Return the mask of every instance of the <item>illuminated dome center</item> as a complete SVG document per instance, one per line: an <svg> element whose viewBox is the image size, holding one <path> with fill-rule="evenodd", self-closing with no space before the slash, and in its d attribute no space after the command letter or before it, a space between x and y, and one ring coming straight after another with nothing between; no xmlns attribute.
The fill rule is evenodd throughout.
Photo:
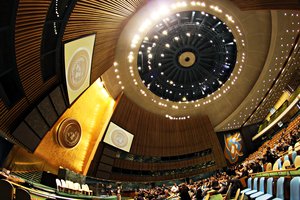
<svg viewBox="0 0 300 200"><path fill-rule="evenodd" d="M140 46L137 63L139 74L146 87L153 93L161 98L176 102L183 101L191 101L201 99L212 93L222 86L228 79L234 68L237 54L237 49L233 35L224 22L212 15L204 12L196 11L184 11L172 15L159 22L148 32Z"/></svg>
<svg viewBox="0 0 300 200"><path fill-rule="evenodd" d="M196 57L194 53L189 51L185 52L183 52L183 53L179 55L178 59L178 63L183 67L190 67L195 63L196 59Z"/></svg>

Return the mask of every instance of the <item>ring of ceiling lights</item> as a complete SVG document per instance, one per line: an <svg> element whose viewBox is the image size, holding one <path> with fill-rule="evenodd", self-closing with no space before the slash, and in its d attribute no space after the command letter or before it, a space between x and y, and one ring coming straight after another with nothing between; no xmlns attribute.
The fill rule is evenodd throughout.
<svg viewBox="0 0 300 200"><path fill-rule="evenodd" d="M140 46L137 59L137 63L139 74L144 84L151 92L164 99L176 102L181 102L197 100L205 97L219 89L228 79L234 68L236 60L237 50L234 37L227 25L215 16L204 12L196 11L183 11L169 16L158 22L147 34L144 38Z"/></svg>
<svg viewBox="0 0 300 200"><path fill-rule="evenodd" d="M238 79L239 76L242 72L246 60L245 47L246 49L245 36L241 28L242 27L240 22L234 18L232 13L227 11L228 4L223 8L220 2L220 7L207 2L194 1L184 2L175 2L171 1L167 6L160 6L155 11L151 10L150 6L141 12L138 12L143 16L133 17L131 20L126 26L121 35L118 45L115 63L114 64L114 72L118 83L121 88L132 100L136 100L139 105L146 105L147 103L156 104L160 108L164 109L154 110L170 119L177 120L183 120L189 118L191 113L197 113L196 108L201 107L204 109L202 105L210 104L212 102L219 99L222 95L226 95ZM167 98L159 97L149 90L141 78L139 72L137 63L138 63L139 50L145 38L150 33L152 28L162 19L167 20L168 16L185 11L199 11L206 16L208 15L217 18L224 23L232 34L236 45L236 62L234 68L226 82L219 83L220 87L212 93L201 99L192 100L186 99L182 99L174 102ZM182 53L187 53L191 52L196 58L196 54L191 49ZM128 53L126 57L126 62L124 59L124 51ZM174 115L169 114L169 111L170 111L177 114ZM191 67L187 64L186 71ZM189 59L193 60L192 55ZM127 72L123 71L128 68Z"/></svg>

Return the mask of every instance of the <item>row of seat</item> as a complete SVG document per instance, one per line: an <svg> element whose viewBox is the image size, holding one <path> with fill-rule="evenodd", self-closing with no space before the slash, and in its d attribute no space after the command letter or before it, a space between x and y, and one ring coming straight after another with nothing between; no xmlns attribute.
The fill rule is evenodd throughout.
<svg viewBox="0 0 300 200"><path fill-rule="evenodd" d="M283 170L286 169L292 165L296 168L296 169L300 167L300 155L297 155L297 152L293 151L291 155L291 160L289 155L285 155L284 157L277 159L273 166L273 171L279 170Z"/></svg>
<svg viewBox="0 0 300 200"><path fill-rule="evenodd" d="M267 146L271 147L271 149L276 145L281 138L287 138L291 131L293 131L300 123L300 114L299 116L291 122L289 124L287 128L280 131L274 135L272 139L267 141L260 147L259 147L258 151L254 152L255 153L250 154L246 160L254 160L258 157L261 157L263 154L265 146ZM300 144L298 143L297 142L294 146L294 151L296 151L300 150ZM290 149L291 151L291 148Z"/></svg>
<svg viewBox="0 0 300 200"><path fill-rule="evenodd" d="M230 183L230 184L227 191L225 195L217 194L216 195L213 193L217 192L213 190L208 192L206 196L205 195L204 200L215 199L217 199L230 200L230 195L231 197L231 191L232 183ZM233 199L231 199L232 200L244 200L244 193L241 194L240 188L239 187L235 194Z"/></svg>
<svg viewBox="0 0 300 200"><path fill-rule="evenodd" d="M241 191L241 193L245 193L245 195L250 197L251 199L260 200L265 200L273 198L277 200L285 200L287 195L285 194L285 190L284 186L286 177L280 177L276 182L276 197L273 191L273 185L275 182L273 177L268 178L267 181L266 192L265 189L265 177L258 178L254 178L252 186L252 179L250 176L247 181L247 188ZM290 200L299 200L300 196L300 177L295 177L290 181L289 186L290 190L289 197Z"/></svg>
<svg viewBox="0 0 300 200"><path fill-rule="evenodd" d="M234 198L232 199L231 200L244 200L244 196L245 194L240 191L242 189L238 188L238 190L237 190ZM230 183L226 193L227 194L223 195L223 200L230 200L230 199L231 193L231 191L232 183Z"/></svg>
<svg viewBox="0 0 300 200"><path fill-rule="evenodd" d="M75 183L71 181L67 180L66 181L62 179L56 179L57 191L62 192L64 192L72 194L80 194L89 195L93 195L93 191L88 188L90 187L86 184L84 184L80 185L79 183Z"/></svg>
<svg viewBox="0 0 300 200"><path fill-rule="evenodd" d="M299 169L300 167L300 155L297 155L293 153L292 155L292 159L290 159L289 155L284 156L283 159L283 161L281 158L277 159L275 163L272 166L272 163L267 163L267 165L265 167L264 171L269 172L269 171L273 171L284 170L292 168L291 166L293 166L294 169Z"/></svg>
<svg viewBox="0 0 300 200"><path fill-rule="evenodd" d="M294 146L290 146L288 149L288 154L290 154L294 151L296 151L296 152L300 151L300 141L296 142Z"/></svg>
<svg viewBox="0 0 300 200"><path fill-rule="evenodd" d="M5 180L0 180L0 199L3 200L31 200L31 196L30 196L29 192L21 188L14 188L14 186L9 182Z"/></svg>

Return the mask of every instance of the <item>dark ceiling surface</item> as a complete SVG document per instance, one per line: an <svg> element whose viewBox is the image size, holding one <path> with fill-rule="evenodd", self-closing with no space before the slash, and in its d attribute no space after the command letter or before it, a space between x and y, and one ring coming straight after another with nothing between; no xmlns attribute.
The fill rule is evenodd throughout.
<svg viewBox="0 0 300 200"><path fill-rule="evenodd" d="M299 68L299 10L293 10L295 5L285 1L273 1L274 7L262 0L251 1L250 5L263 5L255 10L244 11L236 6L242 4L245 9L245 1L177 1L114 0L110 1L83 0L79 1L73 0L54 1L46 0L39 1L27 0L18 1L3 1L1 5L1 46L1 66L0 72L2 91L0 104L1 116L1 131L8 133L13 130L24 115L62 81L60 76L62 66L61 49L62 42L92 33L97 33L91 76L92 82L102 75L106 87L114 98L123 91L133 101L143 108L147 110L170 119L186 119L201 114L208 114L216 131L228 130L262 121L277 100L288 83ZM149 28L159 25L168 16L174 16L178 13L187 13L177 26L190 27L183 20L195 22L191 29L198 27L196 18L203 16L205 20L197 20L206 23L214 35L213 27L210 21L223 23L217 28L229 28L235 41L236 51L235 65L230 74L227 81L220 79L214 88L212 81L207 85L212 90L205 92L203 88L195 91L190 88L188 95L181 92L181 84L177 91L177 96L165 96L159 93L160 97L150 92L141 77L138 68L138 55L142 42L146 36L153 34ZM192 82L201 77L197 84L206 80L200 74L205 74L213 79L214 71L204 70L207 66L201 68L202 72L197 74L191 66L204 60L211 62L206 58L212 48L207 47L198 56L191 50L186 50L172 59L178 65L172 72L166 71L158 71L165 76L164 81L174 78L180 83L186 83L192 87ZM197 35L185 30L183 36L186 45L189 38L199 39ZM187 73L180 78L174 75L178 69ZM161 51L178 43L162 44ZM136 35L140 36L132 49L131 44ZM143 21L152 23L142 31ZM213 35L207 35L207 40L202 44L209 45L208 38L214 39ZM194 93L199 95L194 97L187 97ZM166 13L162 12L163 8L167 8ZM270 10L277 7L282 10ZM162 23L162 27L167 27L166 23ZM132 57L132 64L127 60ZM194 10L195 16L191 17ZM230 54L232 61L234 56ZM227 36L231 35L226 31Z"/></svg>
<svg viewBox="0 0 300 200"><path fill-rule="evenodd" d="M137 65L140 77L147 88L152 92L163 99L177 102L181 101L183 102L201 99L213 93L227 81L235 65L237 50L234 37L226 24L216 17L210 14L198 11L186 11L171 15L157 23L146 35L139 49L137 61Z"/></svg>
<svg viewBox="0 0 300 200"><path fill-rule="evenodd" d="M121 33L116 51L114 66L104 73L102 77L108 90L112 96L116 96L122 91L133 101L146 110L162 115L171 120L184 120L201 114L208 115L216 131L222 131L240 128L245 124L249 125L262 121L279 98L287 84L290 76L299 69L299 57L295 45L299 42L297 38L299 34L299 10L270 10L266 9L243 11L230 1L211 1L199 2L189 1L176 3L167 1L161 3L151 1L137 12L127 24ZM197 42L209 45L203 50L206 57L212 49L210 45L219 43L208 38L213 38L215 32L218 38L227 37L234 42L235 46L225 45L229 50L227 54L230 66L228 71L219 82L213 71L220 73L225 68L217 68L223 64L215 64L225 62L222 57L213 57L211 62L205 57L201 61L201 51L194 52L193 49L184 49L189 42L197 45ZM197 17L201 22L201 16L205 17L204 23L210 28L206 31L208 44L197 35L204 33L198 28ZM217 24L219 19L222 24L219 30L228 30L230 32L218 33L217 29L213 30L213 21ZM177 34L175 30L179 26L183 40L175 38ZM204 91L205 79L210 83L205 86L210 87L210 91ZM280 78L283 70L285 75L284 79ZM200 71L194 66L202 66ZM220 45L221 52L225 50ZM206 61L210 64L204 67ZM174 28L170 28L174 22ZM209 65L214 66L210 70Z"/></svg>

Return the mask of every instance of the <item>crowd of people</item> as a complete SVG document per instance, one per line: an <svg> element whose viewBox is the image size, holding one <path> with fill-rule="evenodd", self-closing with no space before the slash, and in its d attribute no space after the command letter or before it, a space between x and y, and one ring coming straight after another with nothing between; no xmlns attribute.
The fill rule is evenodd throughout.
<svg viewBox="0 0 300 200"><path fill-rule="evenodd" d="M208 191L214 191L214 194L226 194L230 183L231 183L230 195L232 199L239 187L241 190L243 187L241 179L250 175L248 174L261 172L265 170L265 165L269 162L273 164L278 158L287 153L289 147L294 145L300 141L300 126L298 122L295 126L285 128L270 140L265 142L257 151L252 154L240 164L229 167L225 170L217 173L209 178L208 178L194 182L177 184L168 187L164 185L153 187L149 189L140 189L135 199L139 200L170 199L179 197L183 200L202 200L207 195Z"/></svg>
<svg viewBox="0 0 300 200"><path fill-rule="evenodd" d="M229 177L226 172L219 172L215 174L215 175L205 179L194 182L186 183L182 183L178 185L175 182L173 186L165 187L167 186L163 185L161 187L157 186L149 189L140 189L136 198L138 200L166 199L175 199L179 198L183 200L202 200L206 196L209 191L214 191L214 194L223 194L225 195L228 189L229 184L231 183L231 195L233 198L238 188L242 188L243 187L241 182L237 176Z"/></svg>
<svg viewBox="0 0 300 200"><path fill-rule="evenodd" d="M191 181L178 184L174 183L174 185L168 186L164 184L160 186L153 186L146 188L138 189L135 194L135 200L178 199L179 197L183 200L202 200L209 192L213 191L213 194L225 195L227 193L230 183L231 185L229 194L232 199L239 188L242 189L246 186L246 179L250 174L265 171L267 163L271 163L273 165L277 159L289 153L289 147L295 147L296 144L300 144L300 116L287 127L283 129L269 140L263 143L259 149L247 157L242 163L234 165L218 171L211 177L196 181ZM113 189L112 184L105 187L107 192L102 192L110 195L117 195L120 200L122 193L120 182L116 190Z"/></svg>
<svg viewBox="0 0 300 200"><path fill-rule="evenodd" d="M245 163L250 164L254 162L254 163L258 163L258 162L262 165L269 163L270 163L274 164L276 160L286 154L288 154L288 151L289 147L294 147L297 142L300 141L300 126L298 122L296 125L286 128L285 128L274 136L271 140L266 141L259 149L248 157L245 161ZM254 171L251 173L260 172L258 171Z"/></svg>

